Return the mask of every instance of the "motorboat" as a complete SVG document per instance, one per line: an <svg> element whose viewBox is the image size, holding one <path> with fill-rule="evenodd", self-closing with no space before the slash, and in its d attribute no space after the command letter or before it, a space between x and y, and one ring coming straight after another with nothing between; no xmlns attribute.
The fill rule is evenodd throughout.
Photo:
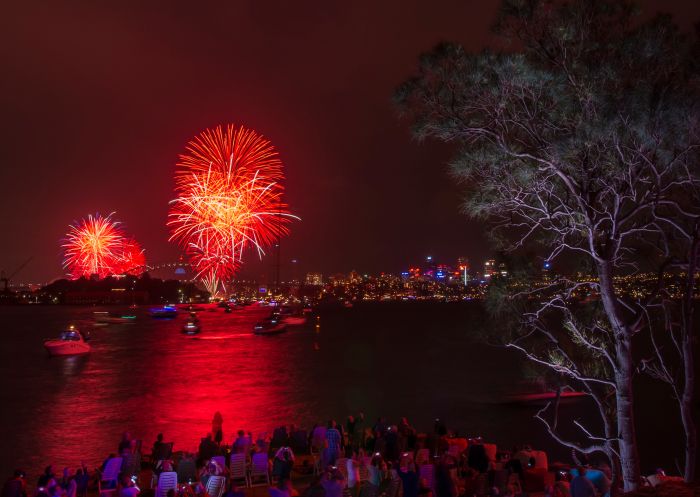
<svg viewBox="0 0 700 497"><path fill-rule="evenodd" d="M96 324L130 324L135 322L136 316L134 315L120 315L112 314L103 311L93 312L93 314Z"/></svg>
<svg viewBox="0 0 700 497"><path fill-rule="evenodd" d="M266 319L255 324L253 328L253 333L257 335L272 335L282 333L287 331L287 325L283 323L279 316L273 315Z"/></svg>
<svg viewBox="0 0 700 497"><path fill-rule="evenodd" d="M89 353L91 348L87 342L85 337L74 325L70 325L65 330L61 332L58 338L46 340L43 344L51 356L60 356L79 355Z"/></svg>
<svg viewBox="0 0 700 497"><path fill-rule="evenodd" d="M282 323L286 324L288 326L302 326L307 323L307 319L303 312L299 312L290 307L282 307L277 314Z"/></svg>
<svg viewBox="0 0 700 497"><path fill-rule="evenodd" d="M192 335L199 334L201 330L201 327L198 319L190 319L182 326L182 333L188 335Z"/></svg>
<svg viewBox="0 0 700 497"><path fill-rule="evenodd" d="M166 305L161 307L157 307L149 309L149 314L154 318L166 319L175 318L177 315L177 308L173 306Z"/></svg>

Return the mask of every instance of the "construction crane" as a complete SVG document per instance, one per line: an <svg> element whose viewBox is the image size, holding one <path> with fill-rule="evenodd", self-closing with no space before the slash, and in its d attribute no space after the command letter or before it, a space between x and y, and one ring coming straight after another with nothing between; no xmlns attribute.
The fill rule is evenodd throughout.
<svg viewBox="0 0 700 497"><path fill-rule="evenodd" d="M31 256L8 276L6 274L4 270L0 271L0 282L4 282L4 293L8 292L8 286L10 281L34 258Z"/></svg>

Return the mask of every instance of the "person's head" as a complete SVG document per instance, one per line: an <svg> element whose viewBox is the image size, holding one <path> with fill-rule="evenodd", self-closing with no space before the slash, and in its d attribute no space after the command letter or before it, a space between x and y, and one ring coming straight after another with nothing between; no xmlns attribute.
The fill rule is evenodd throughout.
<svg viewBox="0 0 700 497"><path fill-rule="evenodd" d="M206 438L208 440L212 440L213 436L212 437L212 433L207 433Z"/></svg>
<svg viewBox="0 0 700 497"><path fill-rule="evenodd" d="M354 417L353 415L349 415L348 418L348 422L353 423L354 421Z"/></svg>
<svg viewBox="0 0 700 497"><path fill-rule="evenodd" d="M328 428L335 428L336 424L335 420L329 420L328 423Z"/></svg>
<svg viewBox="0 0 700 497"><path fill-rule="evenodd" d="M158 442L162 442L164 438L164 435L161 433L160 432L157 436L157 440Z"/></svg>
<svg viewBox="0 0 700 497"><path fill-rule="evenodd" d="M80 477L83 476L83 470L82 468L78 468L76 471L75 475L76 477Z"/></svg>
<svg viewBox="0 0 700 497"><path fill-rule="evenodd" d="M26 473L21 469L16 469L14 472L14 478L19 479L23 479L26 477Z"/></svg>
<svg viewBox="0 0 700 497"><path fill-rule="evenodd" d="M245 431L243 430L238 430L237 434L238 434L239 437L244 437L245 435Z"/></svg>
<svg viewBox="0 0 700 497"><path fill-rule="evenodd" d="M45 475L53 475L53 466L51 465L47 465L49 466L46 466L44 471Z"/></svg>
<svg viewBox="0 0 700 497"><path fill-rule="evenodd" d="M130 433L128 432L124 432L123 435L123 440L125 440L126 441L131 439Z"/></svg>
<svg viewBox="0 0 700 497"><path fill-rule="evenodd" d="M584 477L587 471L585 466L580 465L576 467L578 474L578 476Z"/></svg>

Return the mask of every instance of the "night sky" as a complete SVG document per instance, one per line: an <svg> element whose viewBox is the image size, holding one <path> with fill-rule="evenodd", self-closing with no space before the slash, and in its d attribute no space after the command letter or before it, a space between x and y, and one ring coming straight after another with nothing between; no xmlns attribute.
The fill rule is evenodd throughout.
<svg viewBox="0 0 700 497"><path fill-rule="evenodd" d="M412 141L407 123L400 121L390 99L395 87L415 71L418 55L443 40L458 41L474 51L496 41L490 32L499 1L377 1L331 2L305 2L87 2L11 2L4 4L0 32L0 186L0 268L11 271L30 255L35 258L16 278L18 282L43 282L62 276L59 242L71 222L93 212L113 212L144 247L149 263L177 260L180 250L167 240L166 215L173 188L172 175L177 158L190 138L205 128L227 123L243 124L264 134L277 148L286 167L287 200L293 212L304 219L292 226L292 235L283 241L283 261L298 258L298 272L397 271L429 254L448 263L465 254L478 266L490 252L481 227L459 214L460 192L447 175L450 146ZM700 1L642 1L646 14L662 8L672 13L685 29L700 18ZM271 267L271 261L248 264L241 275L260 277ZM291 272L285 264L283 278Z"/></svg>

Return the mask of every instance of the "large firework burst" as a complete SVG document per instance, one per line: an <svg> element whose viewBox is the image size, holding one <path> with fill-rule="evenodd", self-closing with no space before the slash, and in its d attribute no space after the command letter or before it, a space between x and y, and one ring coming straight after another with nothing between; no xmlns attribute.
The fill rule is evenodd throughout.
<svg viewBox="0 0 700 497"><path fill-rule="evenodd" d="M143 251L136 241L130 238L126 238L120 223L114 220L113 213L107 216L91 215L72 225L62 244L64 255L63 265L71 278L96 275L101 278L111 275L128 273L135 274L141 271L145 265L145 259Z"/></svg>
<svg viewBox="0 0 700 497"><path fill-rule="evenodd" d="M177 198L171 202L168 224L171 230L170 240L175 240L185 249L197 273L212 294L216 292L220 283L231 279L242 262L244 249L253 248L261 258L265 249L279 237L288 233L288 223L293 218L282 199L284 193L282 164L276 151L269 141L254 131L241 126L228 125L206 130L189 142L177 165L175 176Z"/></svg>

